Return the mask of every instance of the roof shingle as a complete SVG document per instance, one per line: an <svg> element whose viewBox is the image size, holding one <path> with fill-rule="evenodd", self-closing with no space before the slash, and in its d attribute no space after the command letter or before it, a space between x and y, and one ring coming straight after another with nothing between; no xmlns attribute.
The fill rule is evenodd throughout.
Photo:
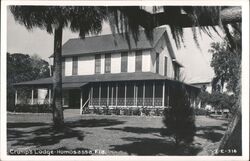
<svg viewBox="0 0 250 161"><path fill-rule="evenodd" d="M86 37L85 39L78 38L70 39L62 46L62 56L70 56L75 55L95 53L103 53L110 52L110 53L123 51L127 51L129 50L129 46L127 41L125 37L122 36L122 34L110 34L108 35L103 35L90 37ZM137 42L136 43L132 36L130 33L130 43L131 47L130 50L134 50L149 49L153 48L166 30L165 26L160 28L158 28L154 29L153 34L153 38L152 42L147 38L145 33L143 30L139 33Z"/></svg>

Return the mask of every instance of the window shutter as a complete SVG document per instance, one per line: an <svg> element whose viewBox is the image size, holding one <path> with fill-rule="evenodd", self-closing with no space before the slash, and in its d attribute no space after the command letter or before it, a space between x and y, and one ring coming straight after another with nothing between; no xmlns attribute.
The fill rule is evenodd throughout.
<svg viewBox="0 0 250 161"><path fill-rule="evenodd" d="M72 75L77 75L78 73L78 57L74 56L76 57L73 57L73 62Z"/></svg>
<svg viewBox="0 0 250 161"><path fill-rule="evenodd" d="M136 51L136 58L135 71L137 72L141 72L142 70L142 51Z"/></svg>
<svg viewBox="0 0 250 161"><path fill-rule="evenodd" d="M121 72L127 72L128 57L128 52L122 52L121 55Z"/></svg>
<svg viewBox="0 0 250 161"><path fill-rule="evenodd" d="M105 73L110 73L111 71L111 54L105 54Z"/></svg>
<svg viewBox="0 0 250 161"><path fill-rule="evenodd" d="M95 73L98 74L100 73L101 69L101 55L99 54L97 55L95 55Z"/></svg>

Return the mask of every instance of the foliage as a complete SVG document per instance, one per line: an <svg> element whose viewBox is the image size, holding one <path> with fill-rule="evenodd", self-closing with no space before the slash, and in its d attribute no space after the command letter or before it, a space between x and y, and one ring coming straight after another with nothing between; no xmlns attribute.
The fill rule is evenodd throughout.
<svg viewBox="0 0 250 161"><path fill-rule="evenodd" d="M113 110L113 111L115 115L120 115L121 111L121 109L117 107Z"/></svg>
<svg viewBox="0 0 250 161"><path fill-rule="evenodd" d="M211 63L211 67L213 67L216 77L213 84L214 88L212 89L215 89L215 85L220 81L221 84L221 88L223 88L225 82L227 84L226 88L230 91L236 93L236 88L239 82L241 63L241 53L236 53L231 51L226 42L220 43L216 42L218 43L212 43L211 45L212 49L210 51L213 55Z"/></svg>
<svg viewBox="0 0 250 161"><path fill-rule="evenodd" d="M163 122L166 127L164 133L168 133L168 134L172 135L175 140L176 145L177 145L182 142L187 143L191 143L195 134L196 129L195 122L195 117L193 108L190 106L190 102L188 98L187 93L184 87L176 87L176 91L177 91L175 96L176 98L171 107L167 108L164 109L164 111L163 116L164 114Z"/></svg>
<svg viewBox="0 0 250 161"><path fill-rule="evenodd" d="M204 115L202 116L208 115L208 111L204 109L200 108L194 108L194 111L195 115Z"/></svg>
<svg viewBox="0 0 250 161"><path fill-rule="evenodd" d="M111 115L111 111L108 106L104 107L103 108L103 114L107 115Z"/></svg>
<svg viewBox="0 0 250 161"><path fill-rule="evenodd" d="M211 105L213 107L217 110L223 109L227 109L232 110L235 106L236 100L236 96L234 94L230 95L229 95L226 93L221 93L216 91L211 93L211 94L206 91L204 91L200 93L199 97L202 103L205 104Z"/></svg>
<svg viewBox="0 0 250 161"><path fill-rule="evenodd" d="M93 111L94 113L99 115L103 114L102 110L98 107L94 107Z"/></svg>
<svg viewBox="0 0 250 161"><path fill-rule="evenodd" d="M16 83L24 81L28 81L37 79L42 78L49 77L49 63L42 59L37 56L29 57L31 56L19 53L12 54L8 53L7 54L7 110L13 111L14 109L15 90L13 86L14 83ZM24 100L31 97L31 93L30 88L26 87L21 87L23 88L18 88L18 94L20 97L21 95Z"/></svg>
<svg viewBox="0 0 250 161"><path fill-rule="evenodd" d="M50 105L48 104L38 104L32 105L22 104L18 104L20 105L16 105L15 112L21 112L36 113L51 113L52 111L52 109Z"/></svg>
<svg viewBox="0 0 250 161"><path fill-rule="evenodd" d="M147 116L151 115L150 114L150 110L146 107L142 107L142 113L146 115Z"/></svg>
<svg viewBox="0 0 250 161"><path fill-rule="evenodd" d="M214 92L213 94L212 92L210 99L208 103L209 104L217 109L227 109L231 110L232 108L233 106L234 108L235 103L236 99L235 101L235 96L233 95L229 95L225 93Z"/></svg>
<svg viewBox="0 0 250 161"><path fill-rule="evenodd" d="M141 114L140 108L136 108L134 109L133 110L133 115L135 115L140 116Z"/></svg>

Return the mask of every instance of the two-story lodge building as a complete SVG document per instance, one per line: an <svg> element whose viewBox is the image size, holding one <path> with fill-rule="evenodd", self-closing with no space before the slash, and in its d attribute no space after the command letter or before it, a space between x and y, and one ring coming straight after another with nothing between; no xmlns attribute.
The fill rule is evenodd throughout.
<svg viewBox="0 0 250 161"><path fill-rule="evenodd" d="M88 108L109 106L110 108L119 107L147 107L155 108L153 107L163 108L171 105L172 99L179 99L174 96L174 84L184 84L189 91L192 103L200 90L196 87L183 83L179 81L181 64L176 59L175 53L177 50L172 47L176 44L170 39L166 26L154 29L152 41L148 40L144 32L140 32L137 42L130 36L130 49L126 39L119 34L111 35L113 34L90 37L83 39L78 38L69 40L62 46L62 70L63 106L66 108L79 108L90 107ZM48 78L14 84L17 90L19 86L28 86L32 87L30 104L43 103L51 103L52 77ZM22 102L21 96L18 96L18 89L16 92L15 105ZM34 98L34 90L39 91Z"/></svg>

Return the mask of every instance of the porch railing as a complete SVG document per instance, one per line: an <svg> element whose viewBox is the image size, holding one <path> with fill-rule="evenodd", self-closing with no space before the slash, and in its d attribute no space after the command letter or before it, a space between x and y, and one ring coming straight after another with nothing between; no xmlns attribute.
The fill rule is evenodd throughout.
<svg viewBox="0 0 250 161"><path fill-rule="evenodd" d="M117 106L143 106L143 98L137 98L137 100L136 100L133 98L126 98L126 105L125 103L125 99L123 98L117 98L117 102L116 103L116 98L113 98L113 103L111 98L107 99L108 98L100 98L102 99L96 98L92 98L91 102L91 106ZM144 106L158 106L162 106L162 98L158 97L160 98L156 97L158 98L144 98ZM154 105L153 104L154 101Z"/></svg>
<svg viewBox="0 0 250 161"><path fill-rule="evenodd" d="M33 104L51 104L52 103L52 99L49 100L48 98L44 99L41 99L35 98L33 100ZM16 104L27 104L32 105L32 99L17 99L16 102Z"/></svg>

